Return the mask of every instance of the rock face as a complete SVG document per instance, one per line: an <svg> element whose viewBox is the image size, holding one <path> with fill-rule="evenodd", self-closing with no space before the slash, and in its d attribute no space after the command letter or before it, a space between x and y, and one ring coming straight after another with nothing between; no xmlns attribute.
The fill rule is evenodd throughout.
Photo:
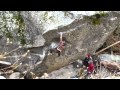
<svg viewBox="0 0 120 90"><path fill-rule="evenodd" d="M57 29L46 32L43 36L44 37L46 41L46 45L50 45L52 41L53 42L58 39L59 41L59 32L63 32L64 33L63 36L67 43L66 46L65 51L63 51L61 56L59 58L56 54L50 55L48 55L44 61L43 59L43 62L35 67L32 71L33 72L37 75L40 75L45 72L50 72L56 69L58 69L72 62L73 62L78 59L83 59L86 53L93 53L105 42L108 37L114 30L118 28L119 24L119 15L117 13L113 13L111 17L111 14L110 14L106 17L101 18L101 24L95 26L83 19L79 20L75 20L74 22L67 26ZM110 19L115 17L117 17L117 19L113 20ZM86 48L87 50L89 52L86 52Z"/></svg>
<svg viewBox="0 0 120 90"><path fill-rule="evenodd" d="M42 26L38 21L37 23L37 18L34 17L33 19L31 12L27 11L21 11L21 13L20 13L22 17L23 18L26 25L26 31L25 29L26 32L25 33L27 38L32 45L31 47L39 47L44 45L44 41L45 42L43 37L42 36L43 31ZM39 42L36 42L37 41Z"/></svg>
<svg viewBox="0 0 120 90"><path fill-rule="evenodd" d="M45 33L43 33L43 32L39 25L36 26L37 23L36 18L36 16L34 20L29 16L31 16L29 12L21 12L21 14L24 20L26 25L27 25L26 32L29 31L26 35L30 36L30 40L33 41L33 46L29 47L30 48L26 47L16 51L9 55L20 55L24 53L28 50L30 50L29 54L24 58L21 59L19 63L23 63L16 69L19 70L21 72L25 71L29 71L28 72L26 75L27 78L31 78L31 74L30 72L33 72L35 75L40 76L44 73L48 73L55 70L60 69L60 68L69 64L79 59L83 59L86 53L91 53L91 54L95 53L96 50L103 45L103 44L112 33L117 29L119 29L120 19L120 14L116 12L109 12L107 16L103 17L100 18L100 25L93 25L90 20L84 19L86 18L74 20L71 24L61 27L57 29L51 30ZM52 43L58 43L59 41L59 33L62 32L63 32L63 38L66 42L65 50L63 52L62 50L61 56L57 57L59 56L55 53L54 52L51 56L49 53L49 49ZM14 49L14 48L18 46L13 44L5 47L8 47L7 52ZM9 61L13 63L17 60L12 58L7 58L6 61ZM2 47L3 44L3 46L5 45L5 41L4 40L0 40L1 44L0 49L4 49ZM27 67L28 65L29 67L29 68Z"/></svg>
<svg viewBox="0 0 120 90"><path fill-rule="evenodd" d="M76 71L77 73L78 69L72 67L74 66L71 64L69 65L64 67L59 69L60 70L56 70L48 74L48 77L47 75L46 79L70 79L71 77L75 77L76 75ZM45 76L44 74L41 78L40 76L40 79L45 79Z"/></svg>

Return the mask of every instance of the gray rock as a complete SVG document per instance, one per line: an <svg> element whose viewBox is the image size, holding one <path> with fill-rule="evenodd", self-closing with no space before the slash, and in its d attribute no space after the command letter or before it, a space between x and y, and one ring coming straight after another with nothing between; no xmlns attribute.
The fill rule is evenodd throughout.
<svg viewBox="0 0 120 90"><path fill-rule="evenodd" d="M78 78L70 78L73 79L80 79Z"/></svg>
<svg viewBox="0 0 120 90"><path fill-rule="evenodd" d="M9 77L9 79L20 79L20 72L14 72L16 73L12 73Z"/></svg>
<svg viewBox="0 0 120 90"><path fill-rule="evenodd" d="M115 73L120 76L120 72Z"/></svg>
<svg viewBox="0 0 120 90"><path fill-rule="evenodd" d="M82 61L80 60L75 60L77 61L73 62L73 64L72 64L74 68L80 68L82 65Z"/></svg>
<svg viewBox="0 0 120 90"><path fill-rule="evenodd" d="M44 45L45 41L45 40L42 35L37 35L35 38L34 42L33 43L33 47L39 47Z"/></svg>
<svg viewBox="0 0 120 90"><path fill-rule="evenodd" d="M58 55L54 53L53 55L48 55L44 61L43 59L43 62L35 67L32 71L34 73L39 76L43 74L44 72L48 72L47 73L60 68L69 64L70 63L71 63L78 59L84 59L86 53L90 53L91 54L95 53L96 50L101 47L106 40L107 40L108 36L112 34L117 28L118 30L120 19L120 15L119 13L111 12L112 13L108 13L108 14L106 17L102 17L101 20L101 24L99 25L94 25L84 19L76 20L74 21L70 24L66 26L59 28L59 30L57 29L51 30L43 34L43 36L45 40L47 45L49 45L53 42L55 41L59 41L59 34L57 33L63 32L63 38L66 42L66 46L65 51L62 52L60 57L56 56ZM115 18L113 17L117 17L117 19L111 20L111 18Z"/></svg>
<svg viewBox="0 0 120 90"><path fill-rule="evenodd" d="M7 79L3 76L0 76L0 79Z"/></svg>
<svg viewBox="0 0 120 90"><path fill-rule="evenodd" d="M28 70L29 71L27 74L29 79L30 72L33 72L35 75L40 76L44 73L49 73L60 68L65 66L79 59L81 60L84 59L86 53L90 53L92 54L99 48L103 45L103 44L113 32L117 29L119 29L120 21L120 13L118 12L109 12L107 16L100 18L101 22L100 25L94 25L89 21L91 20L86 20L85 18L81 19L77 19L72 22L71 24L61 27L58 29L49 30L43 34L44 31L40 25L40 22L37 21L37 17L32 17L32 16L31 12L27 11L22 11L21 14L25 22L26 26L25 34L28 40L28 41L32 42L32 43L31 47L27 48L23 48L15 51L15 52L10 53L8 58L4 60L9 62L12 64L16 62L19 58L18 64L23 63L16 69L20 72L23 72ZM54 42L59 42L59 33L62 32L63 32L63 38L66 42L66 46L64 51L62 52L60 57L55 53L54 53L51 55L48 54L49 50L49 46ZM5 38L1 38L0 41L0 52L9 52L14 49L18 47L18 45L14 44L15 43L7 45L6 44L6 40ZM25 57L21 59L20 55L24 54L27 50L30 50L29 54ZM27 67L26 65L27 63Z"/></svg>
<svg viewBox="0 0 120 90"><path fill-rule="evenodd" d="M39 35L42 35L42 32L43 32L42 25L39 22L37 22L37 18L36 17L32 17L32 12L29 11L21 11L21 13L20 13L23 19L23 18L26 25L25 36L26 36L28 42L30 42L31 45L33 44L36 46L36 37L37 37L37 34L39 36ZM44 43L44 40L41 40L42 43ZM40 43L39 44L37 44L37 47L39 45L40 46ZM38 23L39 23L39 24ZM42 37L42 36L41 36ZM42 38L41 38L42 39ZM42 41L43 41L43 42ZM41 45L42 45L42 44Z"/></svg>
<svg viewBox="0 0 120 90"><path fill-rule="evenodd" d="M107 54L103 54L99 55L100 59L105 61L105 60L109 61L113 61L120 62L120 55Z"/></svg>

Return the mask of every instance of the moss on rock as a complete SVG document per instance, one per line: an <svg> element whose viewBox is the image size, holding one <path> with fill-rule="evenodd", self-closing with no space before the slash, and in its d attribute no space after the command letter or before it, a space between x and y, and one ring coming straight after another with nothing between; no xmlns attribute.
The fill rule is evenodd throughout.
<svg viewBox="0 0 120 90"><path fill-rule="evenodd" d="M101 18L107 16L108 14L103 11L100 11L100 12L94 15L90 16L84 16L84 18L86 21L90 21L90 23L92 23L94 25L100 25L102 21L101 22Z"/></svg>

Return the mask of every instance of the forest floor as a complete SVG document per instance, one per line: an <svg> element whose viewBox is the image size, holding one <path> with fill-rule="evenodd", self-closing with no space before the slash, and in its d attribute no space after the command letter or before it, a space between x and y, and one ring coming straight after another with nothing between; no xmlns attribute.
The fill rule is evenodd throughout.
<svg viewBox="0 0 120 90"><path fill-rule="evenodd" d="M75 67L75 64L71 64L69 65L64 67L58 70L56 70L48 74L46 73L41 77L39 78L42 79L85 79L84 76L80 76L79 72L80 74L80 69L82 69L78 66L80 65L76 65ZM95 74L93 74L86 79L120 79L120 72L113 73L109 71L105 68L101 67L103 68L98 69L97 73Z"/></svg>

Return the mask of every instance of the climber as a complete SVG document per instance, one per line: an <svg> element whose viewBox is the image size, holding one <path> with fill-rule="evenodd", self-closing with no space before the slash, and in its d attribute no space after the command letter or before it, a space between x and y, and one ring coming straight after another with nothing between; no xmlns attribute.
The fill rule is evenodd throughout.
<svg viewBox="0 0 120 90"><path fill-rule="evenodd" d="M58 53L58 56L60 56L60 54L65 47L65 41L63 41L62 35L62 31L60 34L60 39L59 43L52 43L50 46L50 50L49 48L51 54L53 52Z"/></svg>
<svg viewBox="0 0 120 90"><path fill-rule="evenodd" d="M63 41L62 36L62 31L60 34L60 41L57 48L56 47L57 51L59 57L60 55L60 54L65 47L65 41Z"/></svg>

